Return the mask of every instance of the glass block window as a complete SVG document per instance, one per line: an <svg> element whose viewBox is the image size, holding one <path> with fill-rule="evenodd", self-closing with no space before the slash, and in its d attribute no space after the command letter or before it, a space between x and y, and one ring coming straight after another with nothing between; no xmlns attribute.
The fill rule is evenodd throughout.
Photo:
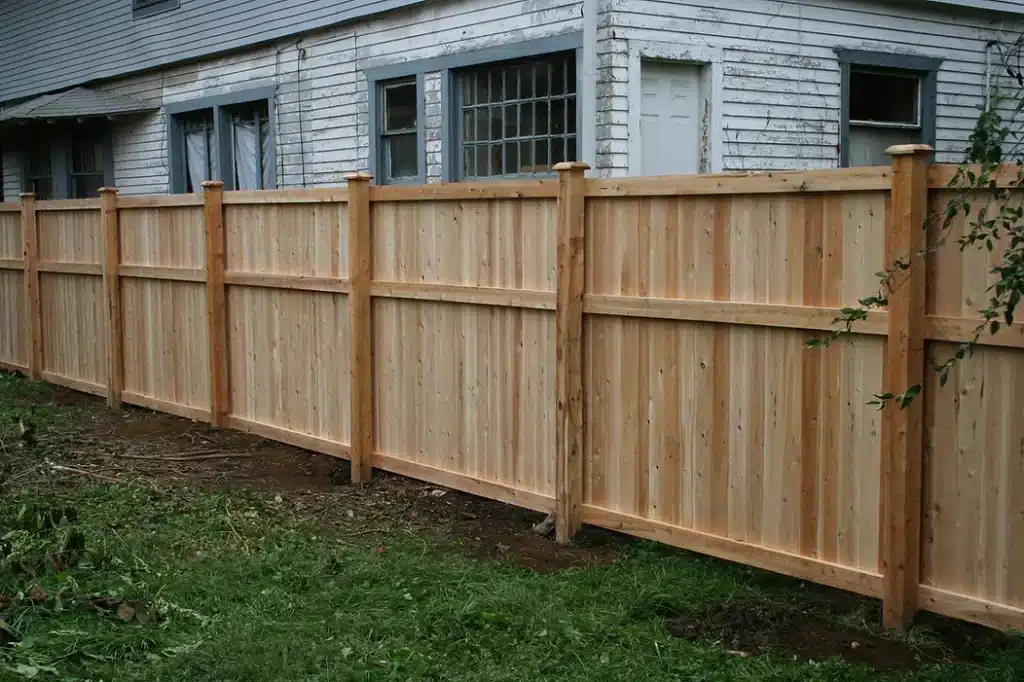
<svg viewBox="0 0 1024 682"><path fill-rule="evenodd" d="M409 79L385 84L381 89L380 130L383 177L386 183L415 181L419 178L418 127L417 113L418 108L416 79Z"/></svg>
<svg viewBox="0 0 1024 682"><path fill-rule="evenodd" d="M551 174L553 166L559 162L577 160L577 114L575 53L569 52L521 61L475 67L458 73L457 80L459 119L458 123L460 178L465 179L500 177L527 177Z"/></svg>

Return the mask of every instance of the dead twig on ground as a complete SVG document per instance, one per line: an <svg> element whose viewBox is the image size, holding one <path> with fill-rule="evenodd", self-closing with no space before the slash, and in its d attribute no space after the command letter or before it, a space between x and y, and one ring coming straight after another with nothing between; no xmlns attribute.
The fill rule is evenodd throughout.
<svg viewBox="0 0 1024 682"><path fill-rule="evenodd" d="M91 477L120 485L124 485L124 482L118 479L105 475L76 468L53 464L49 464L50 468L54 471L68 473L81 476Z"/></svg>
<svg viewBox="0 0 1024 682"><path fill-rule="evenodd" d="M251 454L246 452L237 452L233 453L223 452L218 453L189 455L185 454L159 455L135 455L123 453L112 455L115 457L129 459L154 461L183 462L217 459L234 458L246 458L251 457Z"/></svg>

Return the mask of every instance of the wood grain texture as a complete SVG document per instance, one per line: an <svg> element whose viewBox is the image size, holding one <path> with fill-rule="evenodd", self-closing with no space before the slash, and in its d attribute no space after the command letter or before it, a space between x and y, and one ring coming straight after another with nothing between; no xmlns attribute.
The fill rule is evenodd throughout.
<svg viewBox="0 0 1024 682"><path fill-rule="evenodd" d="M206 293L206 311L210 388L210 423L216 427L224 426L230 411L226 294L224 277L225 269L225 235L223 199L223 183L219 181L207 181L202 184L204 192L203 222L205 241Z"/></svg>
<svg viewBox="0 0 1024 682"><path fill-rule="evenodd" d="M254 273L342 278L348 274L346 229L348 218L347 204L324 203L320 204L288 204L226 205L224 209L227 246L226 266L229 271Z"/></svg>
<svg viewBox="0 0 1024 682"><path fill-rule="evenodd" d="M555 293L556 201L540 199L525 199L371 204L373 235L373 275L375 281L445 284L520 289Z"/></svg>
<svg viewBox="0 0 1024 682"><path fill-rule="evenodd" d="M43 357L43 371L100 386L106 387L107 363L106 298L102 277L49 273L41 273L39 284Z"/></svg>
<svg viewBox="0 0 1024 682"><path fill-rule="evenodd" d="M556 165L559 177L558 211L556 335L556 443L555 536L559 544L569 544L582 526L582 516L584 436L583 335L584 248L585 203L584 172L590 167L585 164L569 162Z"/></svg>
<svg viewBox="0 0 1024 682"><path fill-rule="evenodd" d="M880 445L878 414L866 404L881 383L882 338L851 336L821 352L804 348L812 335L804 331L734 324L748 322L785 326L818 326L780 314L785 310L818 311L854 304L870 286L870 271L882 268L887 194L880 192L837 194L587 199L587 298L601 315L586 315L587 455L584 498L589 505L728 539L815 558L872 573L877 570ZM665 320L618 316L594 303L612 303L619 296L665 307L691 306L693 315L664 315ZM885 321L884 312L871 325Z"/></svg>
<svg viewBox="0 0 1024 682"><path fill-rule="evenodd" d="M103 226L105 242L104 253L103 280L106 299L107 352L107 405L112 409L120 409L124 378L123 363L123 327L121 281L119 273L120 249L120 231L117 204L117 189L101 189L101 221Z"/></svg>
<svg viewBox="0 0 1024 682"><path fill-rule="evenodd" d="M203 210L201 206L179 206L144 208L124 208L123 203L128 197L118 197L121 238L121 264L128 267L137 266L201 269L205 268L205 245L202 220Z"/></svg>
<svg viewBox="0 0 1024 682"><path fill-rule="evenodd" d="M39 241L39 257L41 261L58 262L103 264L105 241L98 201L95 210L78 210L56 211L37 210L37 217Z"/></svg>
<svg viewBox="0 0 1024 682"><path fill-rule="evenodd" d="M922 607L1002 627L1022 623L1012 610L1009 617L999 616L999 605L1024 610L1024 419L1020 418L1024 403L1024 350L984 346L960 363L951 373L946 387L940 387L936 373L926 370L923 402L925 431L922 548ZM999 248L992 253L970 249L962 253L954 241L968 229L971 218L959 217L953 226L948 243L929 256L927 314L960 319L970 328L981 316L978 310L987 304L987 289L993 281L991 270L999 257ZM956 344L931 341L925 351L930 362L944 362L956 352ZM932 192L931 211L940 211L954 195L949 192ZM975 212L984 203L976 200ZM932 605L929 594L937 595Z"/></svg>
<svg viewBox="0 0 1024 682"><path fill-rule="evenodd" d="M551 397L555 395L554 313L524 309L504 309L471 305L377 298L373 303L376 407L376 446L378 453L553 498L555 426Z"/></svg>
<svg viewBox="0 0 1024 682"><path fill-rule="evenodd" d="M26 336L25 341L28 356L29 378L39 379L44 367L42 324L42 316L38 267L40 258L39 253L39 240L38 217L35 199L32 194L21 194L22 259L25 267L23 281L23 304L27 318L27 324L24 331Z"/></svg>
<svg viewBox="0 0 1024 682"><path fill-rule="evenodd" d="M886 352L886 391L896 396L922 386L925 360L924 316L926 303L926 267L919 253L925 245L925 226L928 199L927 178L931 147L920 145L888 150L893 156L893 176L890 217L887 233L887 262L903 260L907 267L896 273L897 281L889 295L889 333ZM916 613L920 566L923 425L923 400L914 400L906 405L894 400L885 408L888 430L882 453L882 488L884 492L882 540L882 564L884 577L883 622L889 628L907 628Z"/></svg>
<svg viewBox="0 0 1024 682"><path fill-rule="evenodd" d="M22 234L22 226L20 213L10 212L5 213L0 213L0 259L20 259L23 257Z"/></svg>
<svg viewBox="0 0 1024 682"><path fill-rule="evenodd" d="M228 287L229 357L232 416L285 429L335 443L349 443L348 362L348 315L346 297L328 293L242 287Z"/></svg>
<svg viewBox="0 0 1024 682"><path fill-rule="evenodd" d="M3 269L0 273L0 361L10 364L24 366L28 365L27 339L28 319L26 314L24 282L24 272Z"/></svg>
<svg viewBox="0 0 1024 682"><path fill-rule="evenodd" d="M210 409L210 372L207 330L206 294L204 284L127 278L122 281L124 391L194 409Z"/></svg>
<svg viewBox="0 0 1024 682"><path fill-rule="evenodd" d="M371 297L373 224L371 220L370 195L370 178L366 174L347 175L349 196L347 229L349 288L347 303L349 318L349 399L351 434L351 481L356 484L368 482L372 475L372 459L374 451L374 398L373 371L374 357Z"/></svg>

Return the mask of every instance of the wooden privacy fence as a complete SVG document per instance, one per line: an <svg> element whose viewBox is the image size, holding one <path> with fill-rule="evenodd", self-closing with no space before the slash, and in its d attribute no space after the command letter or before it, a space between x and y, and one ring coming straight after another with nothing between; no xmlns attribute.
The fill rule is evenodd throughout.
<svg viewBox="0 0 1024 682"><path fill-rule="evenodd" d="M4 367L108 398L250 432L351 460L354 481L367 480L372 466L554 514L560 541L586 522L883 599L886 624L902 626L921 608L1003 628L1024 628L1024 344L1019 325L988 338L940 390L925 357L944 357L973 331L989 280L990 256L944 247L923 264L916 258L886 312L877 312L826 350L807 350L804 343L829 327L838 310L875 290L875 271L918 244L925 214L946 204L951 167L929 166L927 149L896 148L893 166L812 172L609 180L584 178L582 164L562 164L558 181L380 187L354 175L347 188L228 193L208 182L202 195L122 197L107 189L101 199L0 205L0 359ZM877 412L867 404L879 389L901 391L924 378L925 390L909 409Z"/></svg>

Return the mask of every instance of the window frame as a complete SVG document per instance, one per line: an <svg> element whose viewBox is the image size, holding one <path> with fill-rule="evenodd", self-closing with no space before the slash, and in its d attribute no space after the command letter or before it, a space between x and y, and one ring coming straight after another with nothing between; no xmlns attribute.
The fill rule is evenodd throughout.
<svg viewBox="0 0 1024 682"><path fill-rule="evenodd" d="M859 126L892 129L908 129L920 130L920 143L935 146L937 107L937 74L942 63L942 59L920 56L838 48L836 51L840 65L841 81L839 162L841 167L850 167L850 128ZM874 70L918 77L918 107L919 125L913 126L907 124L872 122L851 122L850 113L851 70Z"/></svg>
<svg viewBox="0 0 1024 682"><path fill-rule="evenodd" d="M26 136L26 143L17 151L22 192L30 192L29 182L39 176L29 176L27 160L28 150L40 137L45 139L49 145L51 192L50 199L59 200L71 198L72 184L71 180L73 164L72 157L72 139L77 131L72 126L86 128L85 132L98 138L103 145L104 154L103 165L103 186L111 187L115 185L113 150L113 133L111 124L94 125L88 130L89 124L88 120L83 124L76 123L47 125L45 130L35 131Z"/></svg>
<svg viewBox="0 0 1024 682"><path fill-rule="evenodd" d="M370 116L371 127L370 136L373 151L371 158L371 173L375 176L379 173L378 184L426 184L425 128L425 85L423 72L414 75L375 82L375 94L373 98L375 105L371 107ZM386 131L384 120L386 115L384 94L388 88L415 82L417 109L415 130ZM416 133L417 173L415 177L404 177L392 178L387 176L386 145L382 143L386 137Z"/></svg>
<svg viewBox="0 0 1024 682"><path fill-rule="evenodd" d="M266 100L268 116L269 153L267 157L268 168L273 169L271 186L263 188L269 190L278 188L276 113L276 86L269 85L265 87L249 89L165 105L164 109L168 134L168 164L170 173L169 193L185 193L187 183L184 148L184 120L190 114L206 110L213 110L215 152L219 177L214 179L224 182L224 190L235 191L234 173L227 170L233 169L232 140L230 120L233 110L239 106Z"/></svg>
<svg viewBox="0 0 1024 682"><path fill-rule="evenodd" d="M176 9L180 6L180 0L132 0L132 14L134 19L139 19Z"/></svg>
<svg viewBox="0 0 1024 682"><path fill-rule="evenodd" d="M575 138L576 157L580 157L581 115L579 102L580 92L579 58L572 49L517 59L483 63L459 69L452 73L454 99L452 105L456 113L453 121L452 138L456 147L453 172L457 181L482 181L508 179L526 179L549 178L557 175L554 168L552 139L557 138L562 140L567 153L569 136ZM466 143L463 116L466 106L463 89L459 80L467 75L529 64L547 63L563 59L574 61L575 89L570 93L566 84L566 91L559 95L554 95L550 92L542 97L534 96L528 99L534 106L535 115L537 102L545 101L548 113L547 127L548 133L541 135L536 132L538 120L534 117L534 133L526 136L520 134L513 139L517 143L527 140L534 142L546 138L548 143L548 166L553 169L546 172L520 173L506 173L466 176L462 160ZM574 114L575 131L570 134L567 129L560 134L552 133L552 102L561 100L566 109L571 98L574 103ZM510 100L506 97L496 103L503 109L511 103L518 106L524 101L520 96ZM500 144L504 146L510 138L505 138L504 134L498 141L488 139L486 145ZM517 127L521 122L521 116L517 113ZM495 103L487 103L488 108ZM474 147L479 146L475 140Z"/></svg>
<svg viewBox="0 0 1024 682"><path fill-rule="evenodd" d="M414 76L421 80L426 73L439 73L440 80L440 182L459 182L454 136L459 114L454 107L456 72L464 68L571 51L575 51L577 101L576 114L577 136L577 155L584 153L583 108L580 102L583 97L583 31L571 31L551 36L479 49L473 49L425 59L404 62L367 64L363 69L368 85L368 92L377 94L379 82ZM370 95L368 125L370 152L368 159L369 170L378 183L379 139L377 135L377 112L379 97ZM421 134L419 144L423 176L420 181L425 182L428 168L426 148L428 140L425 134ZM425 98L421 97L418 118L425 123Z"/></svg>

